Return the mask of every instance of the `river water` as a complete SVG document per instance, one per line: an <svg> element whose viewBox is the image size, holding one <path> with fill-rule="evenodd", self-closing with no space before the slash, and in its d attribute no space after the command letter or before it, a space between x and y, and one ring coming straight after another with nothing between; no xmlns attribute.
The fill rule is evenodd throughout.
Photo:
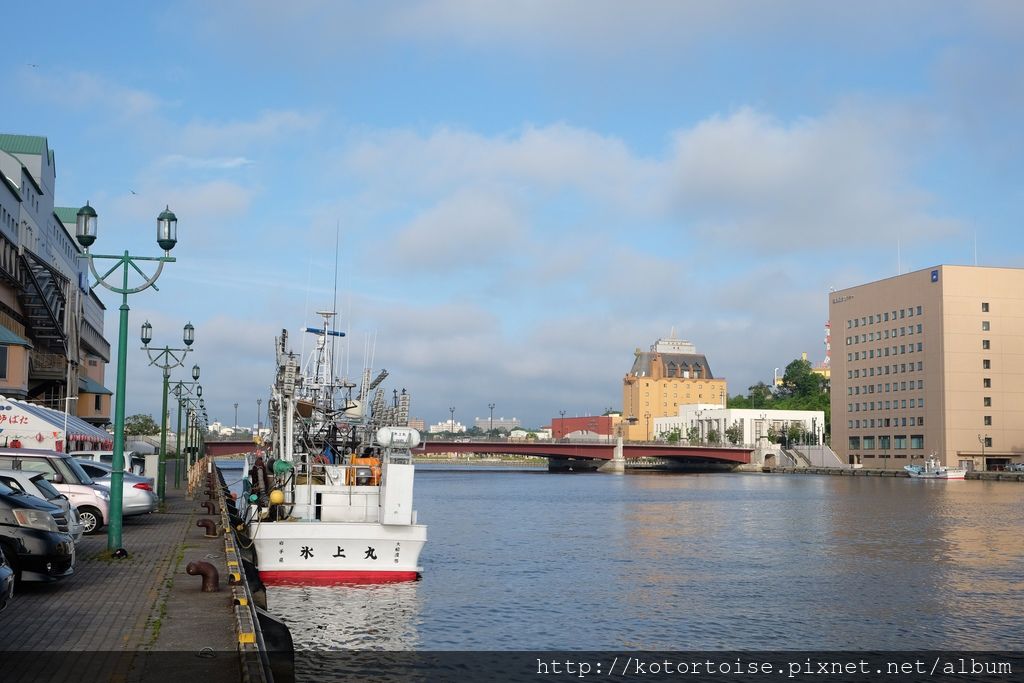
<svg viewBox="0 0 1024 683"><path fill-rule="evenodd" d="M428 525L429 540L421 556L424 577L418 582L378 586L268 587L269 610L287 622L299 650L810 650L1024 649L1024 485L1008 482L943 482L888 478L750 474L567 474L487 468L456 469L417 468L416 505L420 521Z"/></svg>

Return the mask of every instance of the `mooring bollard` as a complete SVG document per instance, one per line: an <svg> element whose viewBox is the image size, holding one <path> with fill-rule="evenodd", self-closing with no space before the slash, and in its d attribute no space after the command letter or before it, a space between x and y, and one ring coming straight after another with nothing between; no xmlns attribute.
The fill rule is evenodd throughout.
<svg viewBox="0 0 1024 683"><path fill-rule="evenodd" d="M202 583L201 592L219 592L219 574L216 568L210 563L203 561L195 561L189 563L186 568L186 573L190 575L198 575L202 576Z"/></svg>
<svg viewBox="0 0 1024 683"><path fill-rule="evenodd" d="M205 537L217 537L217 530L216 523L209 519L204 518L197 521L195 526L205 528Z"/></svg>
<svg viewBox="0 0 1024 683"><path fill-rule="evenodd" d="M204 501L201 505L206 509L208 514L218 514L216 503L209 501Z"/></svg>

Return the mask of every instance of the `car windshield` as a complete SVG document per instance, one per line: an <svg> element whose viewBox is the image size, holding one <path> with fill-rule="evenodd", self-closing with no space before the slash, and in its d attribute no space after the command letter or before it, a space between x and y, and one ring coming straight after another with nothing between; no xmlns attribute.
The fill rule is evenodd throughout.
<svg viewBox="0 0 1024 683"><path fill-rule="evenodd" d="M94 483L91 478L73 458L56 458L56 465L60 470L67 483L75 483L75 479L79 483L90 485ZM73 476L69 477L68 471Z"/></svg>
<svg viewBox="0 0 1024 683"><path fill-rule="evenodd" d="M21 491L13 489L1 480L0 482L0 494L7 495L15 495L21 493Z"/></svg>
<svg viewBox="0 0 1024 683"><path fill-rule="evenodd" d="M31 480L36 487L43 493L47 500L53 500L62 497L62 494L58 491L47 481L43 475L39 475L32 478Z"/></svg>

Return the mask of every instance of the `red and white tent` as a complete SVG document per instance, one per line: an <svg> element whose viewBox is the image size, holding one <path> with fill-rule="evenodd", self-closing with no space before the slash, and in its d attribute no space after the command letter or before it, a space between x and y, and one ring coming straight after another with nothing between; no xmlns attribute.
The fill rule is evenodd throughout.
<svg viewBox="0 0 1024 683"><path fill-rule="evenodd" d="M107 432L86 422L77 416L16 399L0 396L0 447L15 447L64 451L65 444L69 444L71 451L108 449L112 447L112 436Z"/></svg>

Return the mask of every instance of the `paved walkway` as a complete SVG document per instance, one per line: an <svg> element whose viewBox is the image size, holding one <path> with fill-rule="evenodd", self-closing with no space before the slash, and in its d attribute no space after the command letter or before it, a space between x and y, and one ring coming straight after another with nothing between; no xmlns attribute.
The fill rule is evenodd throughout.
<svg viewBox="0 0 1024 683"><path fill-rule="evenodd" d="M118 560L108 558L106 533L83 537L78 545L75 575L53 584L22 583L8 609L0 614L0 655L5 683L51 681L133 681L180 680L195 673L210 681L238 681L240 676L237 636L222 537L207 539L195 521L207 513L201 506L205 493L190 500L181 489L174 489L172 473L164 512L124 518L122 540L130 557ZM219 569L221 592L201 593L201 577L187 575L184 568L194 559L212 562Z"/></svg>

